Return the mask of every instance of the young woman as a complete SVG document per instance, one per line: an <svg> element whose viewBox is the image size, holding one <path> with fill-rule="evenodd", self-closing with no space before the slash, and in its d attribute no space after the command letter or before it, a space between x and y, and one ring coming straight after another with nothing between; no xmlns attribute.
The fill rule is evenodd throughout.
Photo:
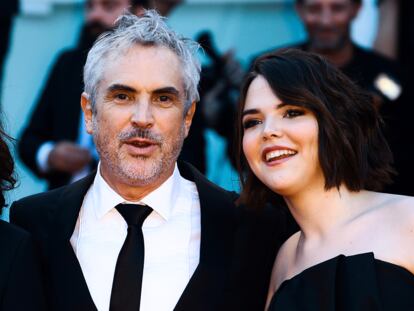
<svg viewBox="0 0 414 311"><path fill-rule="evenodd" d="M0 220L0 311L41 311L45 310L40 268L33 246L33 242L28 233L12 225ZM0 213L5 204L4 191L9 190L14 186L15 181L13 177L13 171L14 163L5 140L6 136L0 128Z"/></svg>
<svg viewBox="0 0 414 311"><path fill-rule="evenodd" d="M263 56L256 61L244 84L239 114L239 165L243 187L240 202L259 208L268 200L286 204L301 230L289 238L282 246L275 261L269 289L268 310L414 310L414 198L376 192L385 184L391 181L392 170L391 166L392 156L380 129L380 120L368 96L355 86L349 79L319 56L293 50ZM407 132L407 143L411 143L408 138L413 134Z"/></svg>

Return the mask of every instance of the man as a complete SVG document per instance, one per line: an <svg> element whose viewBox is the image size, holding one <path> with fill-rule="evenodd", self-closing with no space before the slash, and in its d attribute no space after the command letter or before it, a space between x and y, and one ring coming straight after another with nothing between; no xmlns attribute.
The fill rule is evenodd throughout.
<svg viewBox="0 0 414 311"><path fill-rule="evenodd" d="M55 188L84 177L96 164L96 156L92 140L85 134L79 106L79 97L83 89L82 74L83 67L85 63L87 52L97 37L103 32L113 27L114 20L128 8L135 14L141 14L147 4L146 0L87 0L86 5L86 23L82 30L81 36L77 48L62 52L53 68L28 124L21 136L18 147L19 154L23 162L39 177L47 180L49 189Z"/></svg>
<svg viewBox="0 0 414 311"><path fill-rule="evenodd" d="M51 310L158 310L263 310L272 265L277 248L284 239L274 213L267 210L253 211L236 208L234 204L235 195L219 188L209 182L191 166L185 163L175 164L184 140L188 133L199 97L197 89L201 67L195 56L196 45L189 40L177 36L154 11L148 11L140 18L130 15L121 16L116 28L97 41L89 52L84 71L85 91L80 98L87 130L93 137L101 160L97 172L71 185L15 202L11 208L11 221L32 232L41 248ZM143 213L132 217L139 223L131 223L130 214Z"/></svg>

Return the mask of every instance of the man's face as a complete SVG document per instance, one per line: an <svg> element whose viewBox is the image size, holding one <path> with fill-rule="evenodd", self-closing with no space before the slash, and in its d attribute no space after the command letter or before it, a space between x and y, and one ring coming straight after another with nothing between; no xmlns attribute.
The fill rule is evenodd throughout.
<svg viewBox="0 0 414 311"><path fill-rule="evenodd" d="M86 0L86 23L88 26L91 35L96 36L112 28L115 21L124 11L124 10L129 8L130 4L130 0Z"/></svg>
<svg viewBox="0 0 414 311"><path fill-rule="evenodd" d="M159 185L172 174L176 160L182 147L183 141L187 135L195 109L195 103L185 114L184 105L185 98L183 85L182 68L179 58L167 47L134 45L127 53L113 55L103 62L105 67L98 88L95 110L92 114L89 102L83 94L82 102L88 132L93 135L95 143L101 159L101 173L110 185L126 185L130 187L150 187Z"/></svg>
<svg viewBox="0 0 414 311"><path fill-rule="evenodd" d="M307 30L311 47L317 51L335 51L342 48L347 41L350 40L350 24L358 12L360 6L351 0L303 0L303 3L297 5L298 12Z"/></svg>

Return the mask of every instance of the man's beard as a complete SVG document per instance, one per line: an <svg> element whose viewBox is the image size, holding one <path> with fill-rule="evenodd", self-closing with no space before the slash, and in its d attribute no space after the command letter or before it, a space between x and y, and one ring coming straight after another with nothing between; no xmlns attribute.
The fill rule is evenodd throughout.
<svg viewBox="0 0 414 311"><path fill-rule="evenodd" d="M310 38L310 43L311 49L317 52L318 53L331 53L336 52L340 50L346 45L347 39L347 35L338 35L338 37L333 40L329 40L329 41L321 39L318 38L318 35L316 35L312 38Z"/></svg>
<svg viewBox="0 0 414 311"><path fill-rule="evenodd" d="M94 122L94 136L94 141L102 163L111 171L111 175L115 175L117 179L131 186L145 186L153 184L162 179L163 175L169 173L174 166L177 159L182 148L185 136L185 129L183 124L179 133L172 141L166 142L162 136L151 132L151 130L139 128L134 128L120 133L115 143L106 135L100 135L99 126ZM135 138L144 138L156 144L162 151L161 156L153 157L138 156L134 157L124 152L118 152L126 141ZM118 148L110 148L114 143L118 144Z"/></svg>

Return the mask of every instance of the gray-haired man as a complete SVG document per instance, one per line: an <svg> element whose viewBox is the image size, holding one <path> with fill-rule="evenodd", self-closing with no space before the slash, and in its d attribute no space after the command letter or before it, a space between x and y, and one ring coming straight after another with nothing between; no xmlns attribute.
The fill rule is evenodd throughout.
<svg viewBox="0 0 414 311"><path fill-rule="evenodd" d="M85 89L81 101L88 133L93 136L101 160L96 173L72 185L15 202L11 209L11 220L32 232L39 242L44 260L45 275L52 310L140 310L144 311L195 310L263 309L275 248L270 241L275 235L260 222L268 217L249 217L234 206L235 196L211 184L191 166L185 163L175 164L181 148L190 127L198 97L197 85L199 80L200 66L195 54L197 47L192 41L177 36L154 11L147 11L141 18L126 14L118 20L116 28L99 39L89 53L84 71ZM257 238L263 238L262 243L257 243Z"/></svg>

